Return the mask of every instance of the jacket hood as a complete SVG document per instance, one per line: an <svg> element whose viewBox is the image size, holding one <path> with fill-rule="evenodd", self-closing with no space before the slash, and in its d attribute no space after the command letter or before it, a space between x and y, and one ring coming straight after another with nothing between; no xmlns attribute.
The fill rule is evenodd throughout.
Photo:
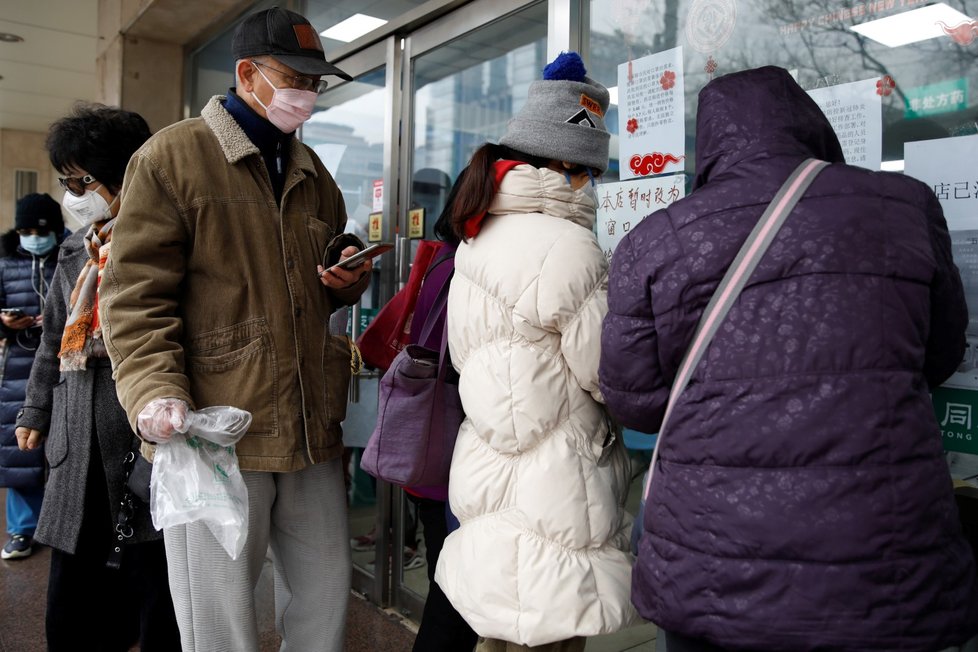
<svg viewBox="0 0 978 652"><path fill-rule="evenodd" d="M696 143L696 172L693 189L705 184L711 176L735 166L745 160L759 156L796 155L800 158L813 157L833 163L845 163L840 143L828 120L815 102L794 80L786 70L780 67L768 66L725 75L710 82L699 92Z"/></svg>
<svg viewBox="0 0 978 652"><path fill-rule="evenodd" d="M583 189L573 190L561 173L545 168L537 168L528 164L522 164L513 168L503 177L489 210L489 215L522 214L539 213L567 220L591 230L596 220L596 208L594 199Z"/></svg>

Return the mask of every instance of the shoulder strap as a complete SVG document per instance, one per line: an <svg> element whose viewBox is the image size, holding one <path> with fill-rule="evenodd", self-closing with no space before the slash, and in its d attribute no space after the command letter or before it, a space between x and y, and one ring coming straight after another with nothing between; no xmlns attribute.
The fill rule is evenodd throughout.
<svg viewBox="0 0 978 652"><path fill-rule="evenodd" d="M429 312L426 316L418 342L422 343L428 340L439 315L443 312L446 306L451 280L454 274L454 269L446 278L439 290Z"/></svg>
<svg viewBox="0 0 978 652"><path fill-rule="evenodd" d="M742 290L747 281L788 216L816 176L829 163L815 159L807 159L797 167L783 184L746 240L724 276L701 317L691 344L682 361L671 390L651 461L643 496L647 499L660 445L673 408L679 396L687 385L695 368L724 318Z"/></svg>

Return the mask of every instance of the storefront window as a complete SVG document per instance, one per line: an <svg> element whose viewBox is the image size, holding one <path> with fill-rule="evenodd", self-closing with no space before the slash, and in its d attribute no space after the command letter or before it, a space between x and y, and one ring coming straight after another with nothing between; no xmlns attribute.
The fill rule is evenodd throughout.
<svg viewBox="0 0 978 652"><path fill-rule="evenodd" d="M928 4L922 0L876 0L864 2L781 0L590 0L590 74L611 88L620 86L620 65L640 65L642 58L679 47L684 88L685 170L689 176L694 170L696 98L703 86L715 76L768 64L787 68L805 90L836 89L848 83L865 81L879 97L882 128L881 142L868 141L866 155L867 167L902 170L905 142L976 133L977 101L974 94L978 78L978 45L974 33L978 0ZM842 141L854 135L833 122ZM849 159L853 150L858 158L858 142L849 149L843 141ZM617 134L619 121L611 119L608 127ZM615 164L606 179L614 180Z"/></svg>
<svg viewBox="0 0 978 652"><path fill-rule="evenodd" d="M343 194L348 216L347 230L367 241L369 214L381 209L374 205L374 186L383 179L385 107L385 68L380 68L329 90L318 99L313 116L302 128L302 140L314 150L335 179Z"/></svg>
<svg viewBox="0 0 978 652"><path fill-rule="evenodd" d="M932 188L943 210L970 311L965 358L954 375L932 393L952 474L959 482L978 484L978 422L970 417L978 408L978 235L978 97L978 0L871 0L867 1L807 0L590 0L590 75L613 89L621 119L611 120L613 165L599 193L598 238L608 258L627 231L649 214L687 193L695 168L697 94L714 76L772 64L787 69L823 110L835 130L849 165L906 173ZM683 159L657 169L629 169L638 152L654 150Z"/></svg>
<svg viewBox="0 0 978 652"><path fill-rule="evenodd" d="M414 170L420 185L419 196L438 178L443 198L452 182L465 166L475 150L487 141L497 142L504 133L509 120L525 102L530 84L537 79L546 63L547 3L538 3L505 20L490 25L416 58L413 65L414 89ZM443 205L442 200L426 207L430 215L437 215Z"/></svg>

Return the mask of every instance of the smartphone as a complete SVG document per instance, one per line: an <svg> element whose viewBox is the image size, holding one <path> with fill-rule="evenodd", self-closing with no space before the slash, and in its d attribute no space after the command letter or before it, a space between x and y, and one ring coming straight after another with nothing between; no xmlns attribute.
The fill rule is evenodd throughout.
<svg viewBox="0 0 978 652"><path fill-rule="evenodd" d="M16 318L20 318L26 316L26 314L23 310L15 308L0 308L0 313L9 315Z"/></svg>
<svg viewBox="0 0 978 652"><path fill-rule="evenodd" d="M345 270L352 270L358 267L364 262L382 254L394 248L393 243L378 243L371 245L333 266L341 268Z"/></svg>

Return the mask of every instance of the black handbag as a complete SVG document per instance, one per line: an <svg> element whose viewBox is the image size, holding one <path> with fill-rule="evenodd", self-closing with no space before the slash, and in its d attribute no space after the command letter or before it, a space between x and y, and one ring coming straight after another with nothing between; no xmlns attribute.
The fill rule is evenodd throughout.
<svg viewBox="0 0 978 652"><path fill-rule="evenodd" d="M152 464L140 454L140 439L133 434L133 446L122 461L125 474L124 490L114 529L114 541L110 544L110 549L106 562L107 568L119 570L125 546L135 533L131 522L135 514L137 507L135 499L142 501L144 508L148 508L150 495L149 485L151 476Z"/></svg>
<svg viewBox="0 0 978 652"><path fill-rule="evenodd" d="M145 504L149 505L150 497L150 483L152 471L152 463L140 454L138 450L134 452L135 458L127 478L126 483L128 489L131 493Z"/></svg>

